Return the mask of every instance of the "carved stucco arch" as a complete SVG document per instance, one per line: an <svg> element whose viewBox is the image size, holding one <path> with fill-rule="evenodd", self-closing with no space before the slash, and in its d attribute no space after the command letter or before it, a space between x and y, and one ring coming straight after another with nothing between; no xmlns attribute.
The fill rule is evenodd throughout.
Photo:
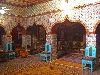
<svg viewBox="0 0 100 75"><path fill-rule="evenodd" d="M53 24L51 28L51 32L52 32L52 28L58 23L62 23L63 22L67 19L71 22L78 22L85 28L86 32L86 33L90 33L89 32L87 28L85 23L84 23L80 20L71 20L68 16L67 14L64 19L60 21L58 21Z"/></svg>
<svg viewBox="0 0 100 75"><path fill-rule="evenodd" d="M17 22L16 25L13 26L10 32L14 29L13 28L17 27L19 23L20 25L20 26L24 28L25 29L19 22Z"/></svg>
<svg viewBox="0 0 100 75"><path fill-rule="evenodd" d="M18 22L17 24L12 27L11 32L13 29L13 28L17 27L19 24L24 30L26 29L22 26L24 25L22 25Z"/></svg>
<svg viewBox="0 0 100 75"><path fill-rule="evenodd" d="M6 20L5 22L7 23L3 25L2 23L1 25L4 29L6 33L6 34L10 34L10 33L14 27L18 24L18 19L19 21L18 17L8 16L8 15L4 17Z"/></svg>
<svg viewBox="0 0 100 75"><path fill-rule="evenodd" d="M38 24L35 22L36 25L38 26L38 25L43 27L45 30L46 32L46 26L42 24Z"/></svg>
<svg viewBox="0 0 100 75"><path fill-rule="evenodd" d="M41 16L36 16L34 17L35 16L31 17L20 18L20 21L19 19L20 23L19 21L20 25L24 28L25 28L26 31L28 27L33 26L35 25L33 24L43 26L43 27L46 31L46 26L42 24L37 23L40 22L38 21L44 22L40 20L39 21L35 20L35 17L37 17L41 18ZM23 22L23 20L24 20L24 21Z"/></svg>
<svg viewBox="0 0 100 75"><path fill-rule="evenodd" d="M10 34L14 27L17 27L15 26L14 25L10 31L6 30L4 25L1 24L0 26L3 28L6 34Z"/></svg>

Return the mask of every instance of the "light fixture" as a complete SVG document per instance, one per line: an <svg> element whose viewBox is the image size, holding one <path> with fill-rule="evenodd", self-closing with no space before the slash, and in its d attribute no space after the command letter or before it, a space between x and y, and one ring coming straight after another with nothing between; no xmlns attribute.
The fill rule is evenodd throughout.
<svg viewBox="0 0 100 75"><path fill-rule="evenodd" d="M10 10L11 9L6 9L6 7L0 7L0 14L5 14L6 12L6 10Z"/></svg>
<svg viewBox="0 0 100 75"><path fill-rule="evenodd" d="M68 16L72 16L74 14L74 10L75 10L74 7L73 3L66 0L66 1L62 1L62 2L59 8L60 8L60 10L62 10L63 11L63 14L62 15L68 15ZM67 2L66 2L67 1Z"/></svg>
<svg viewBox="0 0 100 75"><path fill-rule="evenodd" d="M6 13L5 10L0 10L0 14L5 14Z"/></svg>

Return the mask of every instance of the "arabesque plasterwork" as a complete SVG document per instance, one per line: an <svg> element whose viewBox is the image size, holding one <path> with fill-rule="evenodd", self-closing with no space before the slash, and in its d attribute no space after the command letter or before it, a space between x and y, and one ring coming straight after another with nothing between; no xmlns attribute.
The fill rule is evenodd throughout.
<svg viewBox="0 0 100 75"><path fill-rule="evenodd" d="M100 13L99 9L100 10L99 6L100 8L100 4L93 4L82 8L72 9L71 14L68 13L63 10L60 9L60 7L61 3L65 0L60 0L58 1L54 0L46 3L45 3L37 5L32 6L27 8L16 7L9 5L4 5L7 6L9 8L11 8L11 10L7 11L7 14L9 15L3 15L4 21L6 22L2 23L2 22L0 23L3 28L4 28L7 33L7 31L11 32L14 27L18 25L18 23L26 29L30 26L34 25L34 23L37 25L42 25L45 29L47 34L48 33L52 30L51 29L54 25L55 24L61 22L63 22L65 19L66 17L69 21L76 22L81 22L88 32L87 31L87 35L89 31L90 32L95 32L95 29L94 28L98 21L99 21L100 17L99 13ZM58 10L62 10L58 12L53 13L55 12L50 12L52 11L56 10L54 11ZM49 12L51 13L43 14L47 12Z"/></svg>

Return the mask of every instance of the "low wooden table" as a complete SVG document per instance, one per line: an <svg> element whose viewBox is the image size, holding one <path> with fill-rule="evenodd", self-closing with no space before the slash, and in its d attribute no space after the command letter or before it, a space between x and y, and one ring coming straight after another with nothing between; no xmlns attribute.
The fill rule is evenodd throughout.
<svg viewBox="0 0 100 75"><path fill-rule="evenodd" d="M20 56L23 57L28 57L28 51L20 51Z"/></svg>
<svg viewBox="0 0 100 75"><path fill-rule="evenodd" d="M20 51L22 51L22 48L17 48L15 49L16 55L16 56L20 56Z"/></svg>
<svg viewBox="0 0 100 75"><path fill-rule="evenodd" d="M7 61L8 57L8 51L1 50L0 53L0 61Z"/></svg>

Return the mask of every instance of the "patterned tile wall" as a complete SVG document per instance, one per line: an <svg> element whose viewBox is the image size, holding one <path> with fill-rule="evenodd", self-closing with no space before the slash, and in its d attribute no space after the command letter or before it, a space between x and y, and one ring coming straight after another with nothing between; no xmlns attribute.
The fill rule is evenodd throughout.
<svg viewBox="0 0 100 75"><path fill-rule="evenodd" d="M72 10L71 12L72 12L71 14L67 13L64 11L54 13L50 13L49 15L49 13L45 14L43 13L54 11L52 10L56 10L61 9L60 6L62 2L63 4L64 0L54 0L50 1L51 2L41 4L26 8L16 7L15 7L8 5L3 5L6 6L9 8L11 8L11 10L7 11L7 13L8 15L12 15L12 14L16 16L6 16L4 14L4 18L5 20L3 21L6 21L6 24L1 23L1 27L2 25L6 32L9 31L11 31L13 28L14 27L19 23L26 29L27 29L27 27L31 26L35 23L39 25L42 25L45 29L47 34L48 33L50 32L52 27L57 23L62 22L66 19L65 18L69 19L71 21L76 22L74 21L78 22L77 21L82 23L85 27L87 31L87 36L89 33L90 32L94 32L96 23L99 21L100 17L100 7L99 9L100 5L100 4L92 4L88 6L81 8ZM95 43L92 44L95 46L96 41L95 39ZM17 16L22 16L22 18L21 18ZM27 17L27 16L31 16L32 17ZM40 14L42 15L37 15ZM35 14L35 18L34 16ZM66 16L67 14L67 18Z"/></svg>

